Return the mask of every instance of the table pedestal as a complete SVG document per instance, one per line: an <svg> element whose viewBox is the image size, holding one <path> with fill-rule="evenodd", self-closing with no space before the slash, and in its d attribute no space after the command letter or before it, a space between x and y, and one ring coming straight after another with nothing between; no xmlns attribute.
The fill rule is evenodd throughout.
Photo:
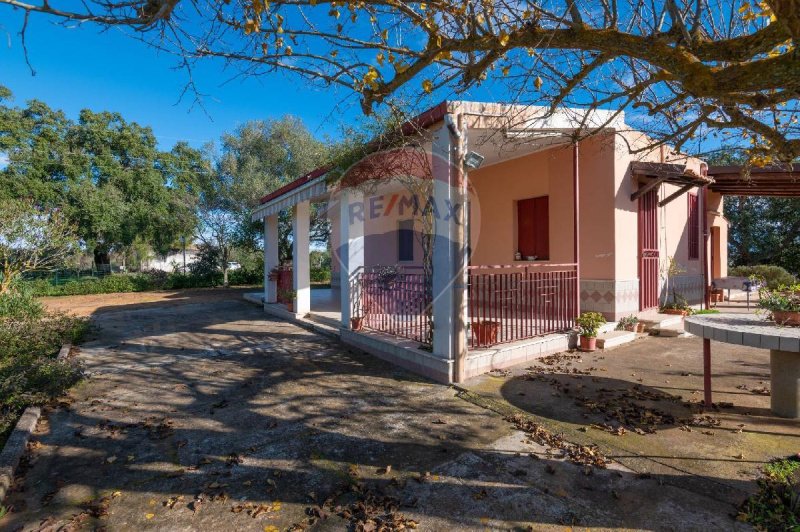
<svg viewBox="0 0 800 532"><path fill-rule="evenodd" d="M777 416L789 418L800 418L800 354L792 352L777 350L770 350L771 376L771 409Z"/></svg>

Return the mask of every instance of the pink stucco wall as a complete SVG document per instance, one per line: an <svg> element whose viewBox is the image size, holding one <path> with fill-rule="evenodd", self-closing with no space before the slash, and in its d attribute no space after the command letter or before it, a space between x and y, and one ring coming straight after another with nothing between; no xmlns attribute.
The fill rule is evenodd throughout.
<svg viewBox="0 0 800 532"><path fill-rule="evenodd" d="M550 215L549 228L550 260L536 263L573 263L573 151L571 145L556 147L472 171L469 176L479 201L473 202L471 213L473 220L480 219L480 227L471 226L473 252L471 264L478 265L514 263L514 254L517 249L516 216L516 201L544 195L549 195ZM613 138L609 136L597 136L581 142L579 151L581 248L580 246L582 276L608 278L613 275L614 237L613 181L610 177L613 170Z"/></svg>

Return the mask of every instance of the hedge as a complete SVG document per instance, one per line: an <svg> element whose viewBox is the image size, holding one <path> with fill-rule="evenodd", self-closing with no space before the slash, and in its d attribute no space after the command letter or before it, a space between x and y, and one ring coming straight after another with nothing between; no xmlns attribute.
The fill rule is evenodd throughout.
<svg viewBox="0 0 800 532"><path fill-rule="evenodd" d="M748 277L754 276L765 281L768 288L775 289L782 285L788 286L798 283L797 279L793 275L783 268L779 266L769 265L756 265L752 266L736 266L730 270L729 275L733 276Z"/></svg>
<svg viewBox="0 0 800 532"><path fill-rule="evenodd" d="M127 274L113 274L101 278L87 277L69 281L63 284L57 285L47 279L30 280L22 282L22 290L33 296L57 296L136 292L158 290L168 290L222 286L223 278L221 271L210 276L200 276L189 274L171 273L155 271ZM234 286L258 284L262 282L263 273L241 269L229 271L229 285Z"/></svg>

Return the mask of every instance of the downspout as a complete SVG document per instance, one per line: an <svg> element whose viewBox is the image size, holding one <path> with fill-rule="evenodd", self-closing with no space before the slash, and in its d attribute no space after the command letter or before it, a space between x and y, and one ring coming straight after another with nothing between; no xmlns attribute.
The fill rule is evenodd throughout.
<svg viewBox="0 0 800 532"><path fill-rule="evenodd" d="M579 218L580 214L579 203L579 141L573 142L573 217L574 243L573 251L575 266L576 283L575 298L575 316L580 315L580 243Z"/></svg>
<svg viewBox="0 0 800 532"><path fill-rule="evenodd" d="M710 309L710 299L708 261L708 241L709 235L707 213L707 184L701 188L701 193L699 196L700 205L699 210L703 220L703 257L702 261L703 273L704 309ZM706 178L708 168L707 163L701 163L701 175Z"/></svg>
<svg viewBox="0 0 800 532"><path fill-rule="evenodd" d="M451 168L454 174L454 181L450 184L457 196L455 204L462 204L462 223L454 223L452 249L457 261L453 272L453 312L456 329L453 339L454 366L453 371L453 381L459 383L465 381L466 369L466 360L468 349L466 341L466 319L465 294L467 287L467 266L468 262L467 231L469 216L469 205L466 190L466 172L463 166L463 158L465 151L466 137L463 121L463 116L459 113L448 113L445 117L445 124L455 142L454 159Z"/></svg>

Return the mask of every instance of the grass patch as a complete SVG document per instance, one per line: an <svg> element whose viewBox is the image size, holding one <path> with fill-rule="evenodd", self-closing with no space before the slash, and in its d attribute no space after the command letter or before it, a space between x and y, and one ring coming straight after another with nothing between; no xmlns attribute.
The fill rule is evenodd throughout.
<svg viewBox="0 0 800 532"><path fill-rule="evenodd" d="M700 309L692 312L692 315L717 314L721 312L717 309Z"/></svg>
<svg viewBox="0 0 800 532"><path fill-rule="evenodd" d="M4 444L7 437L25 408L32 405L42 405L59 396L80 379L80 370L73 362L57 360L57 355L63 343L78 343L88 330L88 320L62 313L49 313L29 295L12 292L0 296L0 446Z"/></svg>
<svg viewBox="0 0 800 532"><path fill-rule="evenodd" d="M796 473L800 468L800 458L788 458L774 460L764 466L761 476L758 480L758 492L746 500L739 509L738 520L752 524L757 530L800 530L800 487L797 482L800 477Z"/></svg>

